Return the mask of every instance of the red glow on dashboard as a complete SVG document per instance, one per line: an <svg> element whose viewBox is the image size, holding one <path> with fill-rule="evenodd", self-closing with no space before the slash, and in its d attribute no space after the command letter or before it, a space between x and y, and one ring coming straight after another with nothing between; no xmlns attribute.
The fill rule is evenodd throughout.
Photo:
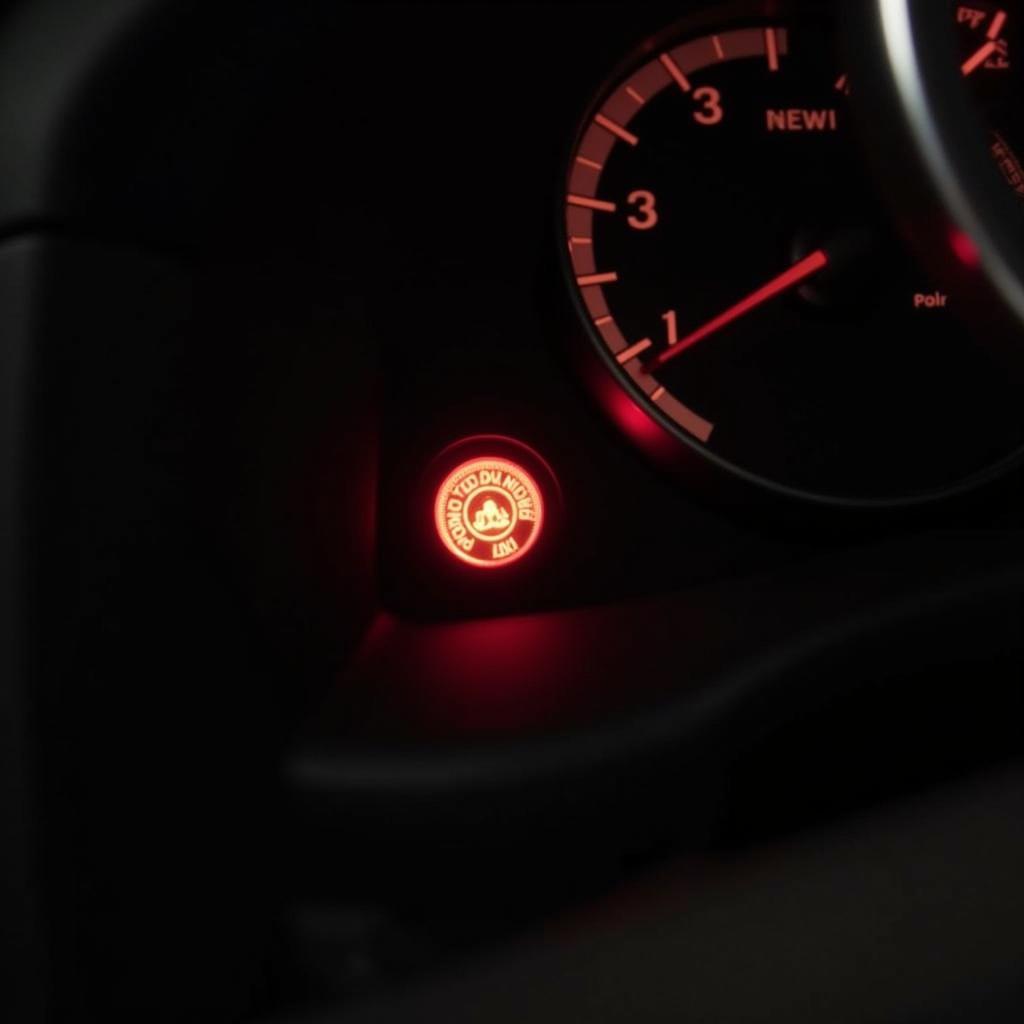
<svg viewBox="0 0 1024 1024"><path fill-rule="evenodd" d="M618 386L610 375L602 372L591 375L591 383L601 404L613 421L626 436L653 458L660 460L669 460L676 454L676 447L669 435L637 402Z"/></svg>
<svg viewBox="0 0 1024 1024"><path fill-rule="evenodd" d="M434 517L437 534L447 550L457 559L476 568L492 569L508 566L520 560L536 543L543 529L544 503L540 488L529 472L519 464L505 458L477 457L461 463L448 474L438 489L434 505Z"/></svg>
<svg viewBox="0 0 1024 1024"><path fill-rule="evenodd" d="M714 635L711 619L698 599L675 602L591 608L460 621L426 623L406 620L389 613L380 612L361 644L345 684L336 693L344 702L346 719L355 714L372 729L384 726L386 736L439 740L504 736L522 738L524 731L553 735L586 722L605 721L634 702L639 692L654 697L679 687L679 675L658 662L659 653L677 643L692 649ZM672 637L668 647L659 646L663 637Z"/></svg>
<svg viewBox="0 0 1024 1024"><path fill-rule="evenodd" d="M979 252L973 240L963 231L956 229L951 229L949 235L950 244L955 256L964 267L975 268L980 264Z"/></svg>

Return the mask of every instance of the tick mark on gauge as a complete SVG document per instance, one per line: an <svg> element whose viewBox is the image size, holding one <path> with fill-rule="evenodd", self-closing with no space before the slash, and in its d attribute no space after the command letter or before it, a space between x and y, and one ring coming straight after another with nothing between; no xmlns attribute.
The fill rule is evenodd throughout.
<svg viewBox="0 0 1024 1024"><path fill-rule="evenodd" d="M581 156L576 156L576 162L589 168L599 171L603 171L603 165L597 162Z"/></svg>
<svg viewBox="0 0 1024 1024"><path fill-rule="evenodd" d="M986 43L972 56L965 61L961 68L963 76L969 76L980 67L998 50L998 46L996 42L991 40Z"/></svg>
<svg viewBox="0 0 1024 1024"><path fill-rule="evenodd" d="M650 396L652 401L657 402L666 394L666 389L663 387L658 387Z"/></svg>
<svg viewBox="0 0 1024 1024"><path fill-rule="evenodd" d="M779 69L779 57L778 42L775 28L767 28L764 33L765 37L765 49L769 70L776 73Z"/></svg>
<svg viewBox="0 0 1024 1024"><path fill-rule="evenodd" d="M988 40L995 41L999 39L1005 25L1007 18L1007 11L1000 10L994 16L986 35Z"/></svg>
<svg viewBox="0 0 1024 1024"><path fill-rule="evenodd" d="M686 76L668 53L662 53L659 60L669 74L679 86L683 92L687 92L691 91L691 84Z"/></svg>
<svg viewBox="0 0 1024 1024"><path fill-rule="evenodd" d="M716 34L712 36L712 41L716 54L720 60L725 60L725 53L723 45L719 36Z"/></svg>
<svg viewBox="0 0 1024 1024"><path fill-rule="evenodd" d="M627 93L638 105L643 106L646 101L643 96L630 86L626 86L626 91Z"/></svg>
<svg viewBox="0 0 1024 1024"><path fill-rule="evenodd" d="M618 276L616 272L607 272L577 277L577 284L581 287L587 287L618 282Z"/></svg>
<svg viewBox="0 0 1024 1024"><path fill-rule="evenodd" d="M632 146L636 146L639 140L637 136L633 134L616 122L608 118L604 114L599 114L594 118L595 123Z"/></svg>
<svg viewBox="0 0 1024 1024"><path fill-rule="evenodd" d="M597 211L615 213L617 208L615 203L599 200L594 198L569 194L566 201L571 205L591 209Z"/></svg>
<svg viewBox="0 0 1024 1024"><path fill-rule="evenodd" d="M622 366L634 359L652 346L651 339L644 339L619 353L616 357L617 362Z"/></svg>

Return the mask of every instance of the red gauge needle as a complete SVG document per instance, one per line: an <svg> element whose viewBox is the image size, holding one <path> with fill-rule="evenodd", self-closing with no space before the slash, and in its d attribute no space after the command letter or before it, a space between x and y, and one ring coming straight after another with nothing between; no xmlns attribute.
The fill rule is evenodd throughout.
<svg viewBox="0 0 1024 1024"><path fill-rule="evenodd" d="M653 372L686 350L762 305L799 284L828 266L829 259L825 251L819 249L798 262L783 273L695 331L664 350L644 367L649 372Z"/></svg>

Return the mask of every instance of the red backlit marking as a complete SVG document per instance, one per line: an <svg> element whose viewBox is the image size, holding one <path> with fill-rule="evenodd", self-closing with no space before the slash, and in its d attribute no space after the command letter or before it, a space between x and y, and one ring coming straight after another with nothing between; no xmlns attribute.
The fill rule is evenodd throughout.
<svg viewBox="0 0 1024 1024"><path fill-rule="evenodd" d="M985 11L977 10L964 6L960 6L957 11L957 23L970 23L971 29L976 31L984 21L987 15Z"/></svg>
<svg viewBox="0 0 1024 1024"><path fill-rule="evenodd" d="M779 131L787 132L830 131L838 131L838 111L834 108L812 110L788 108L790 109L766 110L766 130L770 132Z"/></svg>
<svg viewBox="0 0 1024 1024"><path fill-rule="evenodd" d="M849 94L848 75L844 73L835 83L835 90L847 95Z"/></svg>
<svg viewBox="0 0 1024 1024"><path fill-rule="evenodd" d="M602 108L601 113L604 118L624 129L628 128L632 120L636 115L643 104L642 94L638 93L641 97L640 103L630 95L629 88L634 87L635 75L628 84L624 84L614 91L607 99Z"/></svg>
<svg viewBox="0 0 1024 1024"><path fill-rule="evenodd" d="M993 142L990 148L991 154L1008 185L1012 188L1017 195L1024 196L1024 167L1014 151L999 133L993 132Z"/></svg>
<svg viewBox="0 0 1024 1024"><path fill-rule="evenodd" d="M450 553L467 564L489 569L507 566L521 559L536 542L543 526L544 506L540 490L533 478L523 467L504 459L494 458L476 458L462 464L450 472L437 491L434 508L435 525L440 539Z"/></svg>
<svg viewBox="0 0 1024 1024"><path fill-rule="evenodd" d="M603 167L615 144L615 137L595 124L591 124L585 133L580 146L580 155L595 163L599 164Z"/></svg>
<svg viewBox="0 0 1024 1024"><path fill-rule="evenodd" d="M592 239L583 237L571 237L569 240L570 246L588 246L592 245Z"/></svg>
<svg viewBox="0 0 1024 1024"><path fill-rule="evenodd" d="M646 190L638 190L630 193L626 200L628 204L637 208L627 219L628 226L636 230L646 231L654 228L659 223L659 217L656 207L656 200L654 194Z"/></svg>
<svg viewBox="0 0 1024 1024"><path fill-rule="evenodd" d="M613 322L613 318L609 315L597 318L594 322L596 326L600 328L608 324Z"/></svg>
<svg viewBox="0 0 1024 1024"><path fill-rule="evenodd" d="M666 389L663 387L658 387L650 396L652 401L657 402L661 400L666 394Z"/></svg>
<svg viewBox="0 0 1024 1024"><path fill-rule="evenodd" d="M599 113L594 119L595 123L632 146L636 146L639 142L639 138L620 125Z"/></svg>
<svg viewBox="0 0 1024 1024"><path fill-rule="evenodd" d="M612 354L616 354L620 353L628 347L627 342L613 319L610 318L599 327L599 331L605 344Z"/></svg>
<svg viewBox="0 0 1024 1024"><path fill-rule="evenodd" d="M582 156L577 156L575 161L589 168L599 171L603 171L603 165L588 159Z"/></svg>
<svg viewBox="0 0 1024 1024"><path fill-rule="evenodd" d="M666 323L667 344L670 348L678 343L677 317L674 309L663 314L662 319Z"/></svg>
<svg viewBox="0 0 1024 1024"><path fill-rule="evenodd" d="M665 364L689 348L722 329L753 310L795 286L812 275L819 272L828 265L828 258L824 250L817 250L762 287L678 342L672 347L662 351L646 368L652 371Z"/></svg>
<svg viewBox="0 0 1024 1024"><path fill-rule="evenodd" d="M584 278L597 272L596 260L593 246L583 246L581 247L574 247L570 250L574 272L578 278Z"/></svg>
<svg viewBox="0 0 1024 1024"><path fill-rule="evenodd" d="M994 41L989 40L976 53L965 61L961 69L964 76L968 76L984 64L998 49L998 44Z"/></svg>
<svg viewBox="0 0 1024 1024"><path fill-rule="evenodd" d="M600 190L602 172L587 166L577 161L571 169L566 188L567 197L574 196L586 199L596 199Z"/></svg>
<svg viewBox="0 0 1024 1024"><path fill-rule="evenodd" d="M661 63L683 91L688 93L691 89L690 82L676 63L668 53L664 53L658 58Z"/></svg>
<svg viewBox="0 0 1024 1024"><path fill-rule="evenodd" d="M949 296L941 291L936 291L931 293L915 293L912 298L913 308L917 310L923 309L927 310L944 309L948 306Z"/></svg>
<svg viewBox="0 0 1024 1024"><path fill-rule="evenodd" d="M697 123L707 126L713 126L721 123L724 117L721 94L716 88L705 86L696 90L694 97L701 105L700 109L694 112L693 117Z"/></svg>
<svg viewBox="0 0 1024 1024"><path fill-rule="evenodd" d="M999 39L1007 19L1007 11L1000 10L994 16L991 24L986 34L987 38L992 41L996 41Z"/></svg>
<svg viewBox="0 0 1024 1024"><path fill-rule="evenodd" d="M665 393L659 401L659 407L685 430L703 443L708 443L715 429L714 425L700 416L670 394Z"/></svg>
<svg viewBox="0 0 1024 1024"><path fill-rule="evenodd" d="M626 93L639 105L642 106L647 101L637 91L630 86L626 86Z"/></svg>
<svg viewBox="0 0 1024 1024"><path fill-rule="evenodd" d="M591 237L593 233L594 211L585 208L566 205L566 227L568 236Z"/></svg>
<svg viewBox="0 0 1024 1024"><path fill-rule="evenodd" d="M620 353L616 357L619 364L623 365L634 359L652 346L650 339L643 339Z"/></svg>
<svg viewBox="0 0 1024 1024"><path fill-rule="evenodd" d="M617 282L618 278L616 271L589 275L577 278L577 283L581 288Z"/></svg>
<svg viewBox="0 0 1024 1024"><path fill-rule="evenodd" d="M630 85L649 102L664 90L672 85L673 81L667 70L660 60L651 60L640 68L630 79Z"/></svg>
<svg viewBox="0 0 1024 1024"><path fill-rule="evenodd" d="M775 72L779 71L779 51L775 28L767 28L764 33L765 43L765 51L770 71Z"/></svg>
<svg viewBox="0 0 1024 1024"><path fill-rule="evenodd" d="M690 75L707 67L714 66L723 59L735 60L751 57L763 57L765 53L765 33L762 27L736 30L704 38L672 48L669 52L678 65ZM787 31L779 27L776 31L777 48L780 58L787 55Z"/></svg>
<svg viewBox="0 0 1024 1024"><path fill-rule="evenodd" d="M568 204L586 208L597 211L615 213L617 208L615 203L600 200L588 197L570 194L567 198Z"/></svg>
<svg viewBox="0 0 1024 1024"><path fill-rule="evenodd" d="M581 288L581 295L585 305L591 317L594 319L610 315L610 311L607 304L602 288L598 287Z"/></svg>
<svg viewBox="0 0 1024 1024"><path fill-rule="evenodd" d="M577 161L571 167L569 179L566 189L567 194L582 197L596 198L600 190L602 172Z"/></svg>
<svg viewBox="0 0 1024 1024"><path fill-rule="evenodd" d="M591 237L592 220L593 216L592 212L588 210L574 207L569 207L570 214L583 214L591 220L584 224L572 224L579 219L573 216L569 217L568 233L569 237L568 250L575 275L579 278L596 272L596 263L593 245L587 242Z"/></svg>

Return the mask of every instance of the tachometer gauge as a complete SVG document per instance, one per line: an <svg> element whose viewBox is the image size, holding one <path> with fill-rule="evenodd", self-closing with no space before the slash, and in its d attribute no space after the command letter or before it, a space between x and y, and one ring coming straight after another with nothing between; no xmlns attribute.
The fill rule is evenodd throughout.
<svg viewBox="0 0 1024 1024"><path fill-rule="evenodd" d="M789 16L762 19L753 5L749 18L694 31L682 26L642 47L598 96L578 132L566 176L563 244L570 285L591 344L626 393L684 453L696 451L722 470L793 495L836 504L883 505L922 501L968 487L1014 461L1024 442L1018 387L975 338L955 296L929 279L901 243L869 176L848 104L858 83L839 59L831 22L794 5ZM1008 178L1017 173L1012 141L1005 140Z"/></svg>

